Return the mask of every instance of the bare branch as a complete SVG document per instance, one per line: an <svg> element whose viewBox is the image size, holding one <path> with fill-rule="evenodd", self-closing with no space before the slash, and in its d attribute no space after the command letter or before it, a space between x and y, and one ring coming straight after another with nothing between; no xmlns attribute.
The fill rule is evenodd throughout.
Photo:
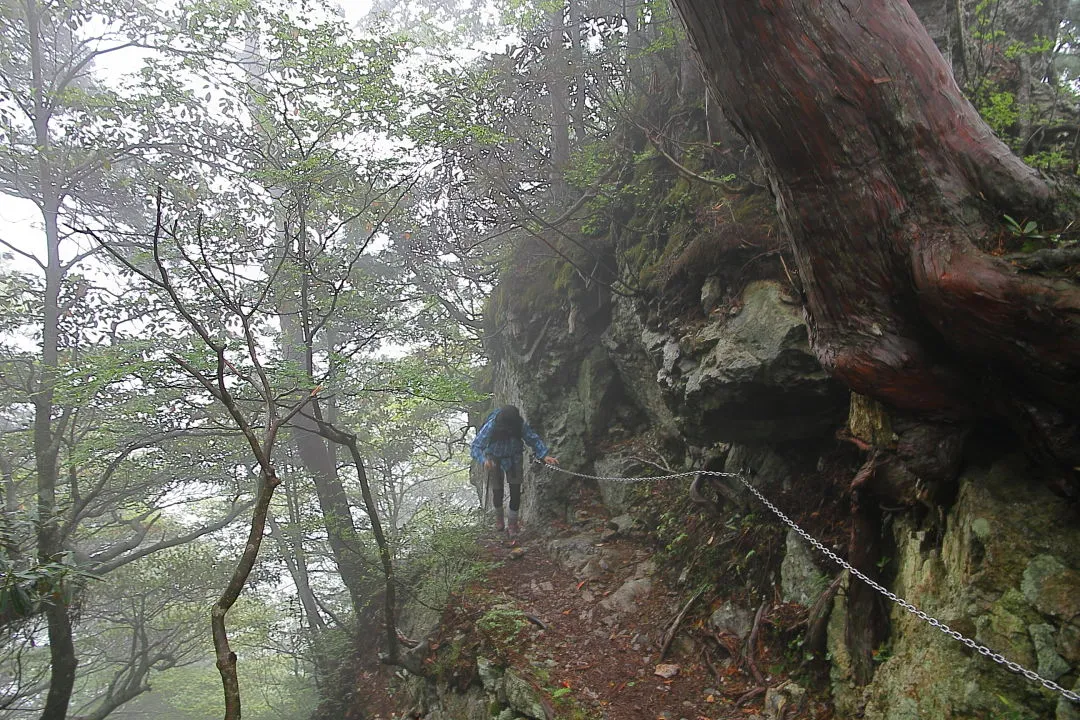
<svg viewBox="0 0 1080 720"><path fill-rule="evenodd" d="M33 254L20 249L5 240L0 239L0 244L17 254L32 261L43 271L46 269L46 265Z"/></svg>
<svg viewBox="0 0 1080 720"><path fill-rule="evenodd" d="M105 574L117 568L141 558L162 550L186 544L203 536L224 528L240 515L253 507L251 502L244 503L234 503L226 515L213 522L198 528L188 533L169 539L164 539L133 552L116 557L110 561L91 566L91 571L97 574Z"/></svg>

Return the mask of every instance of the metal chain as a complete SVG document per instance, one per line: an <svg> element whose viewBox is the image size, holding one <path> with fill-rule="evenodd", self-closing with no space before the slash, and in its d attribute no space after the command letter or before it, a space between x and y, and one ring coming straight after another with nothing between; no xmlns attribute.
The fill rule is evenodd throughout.
<svg viewBox="0 0 1080 720"><path fill-rule="evenodd" d="M910 613L962 644L1027 679L1061 695L1074 703L1080 703L1080 693L1068 689L1010 660L960 633L879 584L832 551L793 521L747 480L744 474L703 470L698 470L657 476L636 478L595 476L569 471L557 466L539 463L549 470L581 478L614 482L635 482L664 480L699 475L737 478L741 484L788 526L819 551L853 575Z"/></svg>
<svg viewBox="0 0 1080 720"><path fill-rule="evenodd" d="M604 481L622 483L630 483L665 480L698 475L710 475L724 477L740 477L740 473L731 473L711 471L696 470L678 473L644 477L607 477L590 475L567 470L559 466L547 464L537 460L533 460L534 464L540 465L546 469L558 472L579 478Z"/></svg>

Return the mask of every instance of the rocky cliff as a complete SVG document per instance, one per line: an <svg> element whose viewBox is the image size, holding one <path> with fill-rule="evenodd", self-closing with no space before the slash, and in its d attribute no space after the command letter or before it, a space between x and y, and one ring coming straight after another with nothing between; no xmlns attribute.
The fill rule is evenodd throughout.
<svg viewBox="0 0 1080 720"><path fill-rule="evenodd" d="M796 522L877 582L966 637L1066 688L1077 688L1080 669L1080 531L1075 504L1055 492L1046 473L1017 450L1019 443L1000 427L981 427L963 440L944 434L938 443L966 442L963 463L949 482L916 490L899 501L863 489L874 447L903 444L891 428L889 411L852 395L823 372L810 349L796 282L785 267L779 246L760 242L769 217L760 198L719 198L733 218L751 206L758 215L748 222L698 223L693 232L642 240L641 233L611 233L595 246L610 266L608 282L578 277L560 284L556 268L536 248L520 247L491 304L493 393L496 403L515 403L553 447L564 468L589 475L643 477L696 469L748 471L750 482ZM1078 718L1080 706L1009 670L1002 661L980 654L856 579L809 545L733 479L716 479L693 487L684 479L664 482L698 503L683 503L685 526L696 528L686 544L706 542L734 518L748 518L787 540L756 551L770 553L736 589L727 585L731 568L695 566L713 608L734 603L738 613L751 615L761 603L802 605L810 614L800 639L827 664L827 690L839 718ZM572 517L579 494L597 488L613 516L625 512L650 515L635 484L577 479L533 466L526 474L523 516L532 528ZM656 546L670 548L672 534L656 527ZM670 576L688 572L668 553Z"/></svg>
<svg viewBox="0 0 1080 720"><path fill-rule="evenodd" d="M994 422L940 419L922 425L849 391L823 371L810 347L800 278L779 231L773 200L750 154L714 114L694 102L693 83L686 75L643 105L641 126L665 127L666 137L625 129L610 140L617 165L594 181L604 186L587 205L588 220L516 243L487 308L488 386L495 404L516 404L567 469L591 480L530 465L525 474L523 513L526 526L579 591L558 596L583 605L567 609L591 618L597 598L581 586L606 573L613 594L648 584L665 589L673 613L692 600L678 630L682 654L709 669L716 684L740 673L750 690L700 717L727 717L749 709L761 718L862 717L878 720L1021 718L1079 719L1080 705L1016 672L1022 668L1057 686L1080 691L1080 525L1076 502L1052 472L1027 455L1013 429ZM487 657L468 661L464 694L433 680L414 686L418 709L430 717L562 717L558 710L509 700L520 669ZM619 566L608 536L578 538L597 498L619 529L628 524L651 562ZM644 648L669 628L640 628L632 645ZM741 474L747 484L732 476L654 478L698 470ZM821 550L845 559L884 593L855 577ZM797 531L760 500L763 496L803 531ZM709 147L679 156L677 148ZM450 645L468 644L463 630ZM737 172L741 186L721 179ZM471 418L478 425L491 406ZM676 706L662 717L682 717ZM621 636L613 621L610 642Z"/></svg>

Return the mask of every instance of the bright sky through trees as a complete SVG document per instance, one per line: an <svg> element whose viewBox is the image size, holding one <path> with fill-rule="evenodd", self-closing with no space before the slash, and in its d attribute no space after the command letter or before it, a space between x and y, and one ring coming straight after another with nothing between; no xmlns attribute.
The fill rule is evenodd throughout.
<svg viewBox="0 0 1080 720"><path fill-rule="evenodd" d="M0 193L0 239L24 252L39 256L43 250L43 233L40 213L31 201ZM145 51L129 49L100 59L94 66L94 78L107 84L121 82L125 73L130 71L146 55ZM340 0L339 5L346 19L354 25L362 22L371 7L370 0ZM9 268L34 273L40 269L29 259L5 247L1 247L0 254ZM68 242L63 249L72 256L77 252ZM173 6L172 0L160 0L159 5L165 7ZM239 52L244 48L235 48Z"/></svg>

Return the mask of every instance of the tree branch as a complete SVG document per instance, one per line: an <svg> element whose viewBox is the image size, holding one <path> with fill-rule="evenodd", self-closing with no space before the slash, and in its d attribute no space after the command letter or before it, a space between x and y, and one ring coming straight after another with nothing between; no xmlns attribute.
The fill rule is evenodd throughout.
<svg viewBox="0 0 1080 720"><path fill-rule="evenodd" d="M188 533L169 539L164 539L128 554L118 556L106 562L91 566L90 570L96 574L105 574L119 567L159 551L189 543L198 538L226 527L241 514L254 506L250 501L245 503L234 503L226 515L214 522L196 529Z"/></svg>

